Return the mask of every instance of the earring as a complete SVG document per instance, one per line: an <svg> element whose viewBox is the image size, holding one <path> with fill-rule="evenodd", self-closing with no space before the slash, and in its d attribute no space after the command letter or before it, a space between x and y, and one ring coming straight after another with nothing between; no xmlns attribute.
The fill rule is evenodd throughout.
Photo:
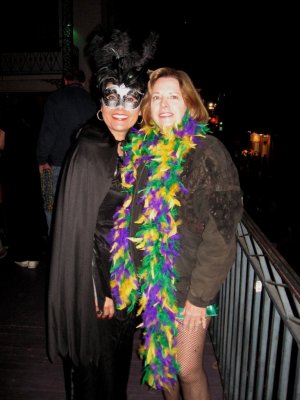
<svg viewBox="0 0 300 400"><path fill-rule="evenodd" d="M144 123L143 118L140 114L136 123L139 125L142 125ZM140 120L138 119L141 118Z"/></svg>
<svg viewBox="0 0 300 400"><path fill-rule="evenodd" d="M103 118L101 118L102 114L101 115L102 111L103 110L99 109L96 114L97 118L99 121L103 121Z"/></svg>

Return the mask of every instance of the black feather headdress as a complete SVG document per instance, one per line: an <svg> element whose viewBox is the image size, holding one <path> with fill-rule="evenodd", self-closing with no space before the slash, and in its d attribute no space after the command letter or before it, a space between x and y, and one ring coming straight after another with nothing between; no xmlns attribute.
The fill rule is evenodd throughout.
<svg viewBox="0 0 300 400"><path fill-rule="evenodd" d="M148 79L147 72L148 65L155 53L158 35L152 32L144 42L140 52L133 48L131 40L127 32L123 32L114 29L108 41L104 35L96 34L91 41L89 47L89 53L93 60L96 71L95 75L97 82L98 89L103 93L107 83L112 82L118 85L124 84L127 87L134 88L143 92L145 88Z"/></svg>

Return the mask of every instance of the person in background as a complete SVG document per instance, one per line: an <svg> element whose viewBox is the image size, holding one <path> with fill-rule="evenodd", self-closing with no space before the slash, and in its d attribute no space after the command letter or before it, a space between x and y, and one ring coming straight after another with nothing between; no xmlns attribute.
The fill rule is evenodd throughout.
<svg viewBox="0 0 300 400"><path fill-rule="evenodd" d="M127 33L115 30L111 37L95 35L89 46L95 65L97 83L101 105L96 117L90 121L80 130L76 140L68 154L64 166L59 187L56 211L53 228L53 239L48 296L48 349L50 360L54 361L58 354L65 361L65 365L71 364L75 399L125 400L136 320L134 310L115 311L110 288L110 250L107 237L113 224L113 215L124 199L119 173L123 155L122 145L130 129L137 121L140 114L140 104L143 97L147 79L146 68L155 50L156 36L152 33L140 53L133 49Z"/></svg>
<svg viewBox="0 0 300 400"><path fill-rule="evenodd" d="M45 104L43 117L37 147L37 156L43 192L44 206L48 227L48 232L50 232L52 215L57 184L64 159L67 152L70 147L74 135L82 125L96 113L97 109L97 105L90 94L85 90L84 85L86 79L83 70L74 69L76 70L66 71L63 76L63 87L50 94Z"/></svg>
<svg viewBox="0 0 300 400"><path fill-rule="evenodd" d="M145 364L143 381L155 388L163 389L166 400L180 400L180 389L185 400L209 400L210 396L206 375L202 364L206 333L212 316L217 314L217 294L236 257L236 230L242 214L242 198L237 170L226 148L216 137L207 134L208 114L202 100L188 75L184 72L170 68L161 68L151 72L147 91L142 104L142 114L145 126L131 135L124 149L126 155L122 175L123 188L128 194L122 206L115 215L115 224L110 239L112 246L112 258L111 279L112 293L118 307L133 307L138 302L142 320L144 342L141 351Z"/></svg>
<svg viewBox="0 0 300 400"><path fill-rule="evenodd" d="M34 269L38 266L42 256L44 244L43 237L46 227L46 223L43 208L38 165L36 159L36 147L40 120L37 116L41 115L37 97L29 94L19 94L9 94L3 102L0 122L0 126L5 135L5 145L1 155L2 171L2 183L4 231L9 257L17 265L25 268Z"/></svg>
<svg viewBox="0 0 300 400"><path fill-rule="evenodd" d="M1 128L0 131L0 259L5 258L7 254L7 249L3 242L4 230L3 209L3 183L2 185L3 179L3 172L2 157L2 153L5 147L5 133Z"/></svg>

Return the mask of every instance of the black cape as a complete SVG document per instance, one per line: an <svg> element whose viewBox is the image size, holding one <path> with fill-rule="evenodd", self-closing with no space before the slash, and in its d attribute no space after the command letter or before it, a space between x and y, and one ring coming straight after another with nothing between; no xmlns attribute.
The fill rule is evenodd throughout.
<svg viewBox="0 0 300 400"><path fill-rule="evenodd" d="M55 360L57 354L63 357L69 357L76 365L80 364L97 363L101 352L95 307L92 273L93 243L99 207L110 188L117 162L117 143L104 124L95 119L80 131L77 140L70 151L63 169L58 194L54 225L52 250L49 281L48 304L48 354L51 361Z"/></svg>

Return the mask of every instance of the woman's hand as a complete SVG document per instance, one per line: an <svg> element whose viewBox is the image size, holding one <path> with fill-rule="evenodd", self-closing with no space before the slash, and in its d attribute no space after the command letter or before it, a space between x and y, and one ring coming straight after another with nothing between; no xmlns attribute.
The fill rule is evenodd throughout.
<svg viewBox="0 0 300 400"><path fill-rule="evenodd" d="M105 297L105 300L103 308L103 312L101 318L107 318L107 316L110 320L113 316L115 311L114 303L112 299L108 297Z"/></svg>
<svg viewBox="0 0 300 400"><path fill-rule="evenodd" d="M183 323L184 327L188 329L197 330L201 327L206 330L207 326L206 307L199 307L195 306L192 304L187 300L184 307L183 316L184 316Z"/></svg>
<svg viewBox="0 0 300 400"><path fill-rule="evenodd" d="M40 174L42 174L44 170L52 170L52 166L48 163L43 163L45 164L39 164L39 170Z"/></svg>
<svg viewBox="0 0 300 400"><path fill-rule="evenodd" d="M4 150L5 146L5 131L3 131L0 127L0 149L1 151Z"/></svg>

